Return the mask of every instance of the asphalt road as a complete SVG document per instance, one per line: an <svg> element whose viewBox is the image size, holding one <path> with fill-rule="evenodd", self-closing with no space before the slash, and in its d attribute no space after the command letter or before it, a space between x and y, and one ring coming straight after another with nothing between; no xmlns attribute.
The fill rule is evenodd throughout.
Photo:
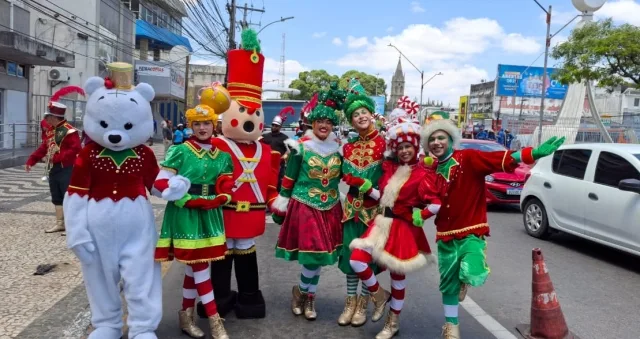
<svg viewBox="0 0 640 339"><path fill-rule="evenodd" d="M375 324L370 322L359 328L337 326L337 318L341 312L346 291L346 282L344 276L335 266L323 268L318 290L316 309L318 313L318 319L312 323L301 317L295 317L291 312L289 306L292 286L298 282L301 267L296 263L283 261L274 257L274 246L280 226L270 224L265 235L259 238L258 247L260 261L259 265L261 273L260 282L267 304L267 318L259 320L237 320L232 312L225 320L225 327L232 338L307 338L320 339L373 338L384 325L384 318ZM437 289L438 278L436 266L431 266L427 269L408 276L404 308L401 317L401 328L399 338L424 338L429 339L440 338L441 330L444 321L440 295ZM177 312L181 305L183 273L183 265L174 263L164 279L164 312L164 316L157 332L159 339L186 338L178 328ZM466 338L487 339L494 337L461 308L461 331ZM388 273L381 273L380 278L382 286L389 287ZM207 320L201 320L199 326L208 333Z"/></svg>

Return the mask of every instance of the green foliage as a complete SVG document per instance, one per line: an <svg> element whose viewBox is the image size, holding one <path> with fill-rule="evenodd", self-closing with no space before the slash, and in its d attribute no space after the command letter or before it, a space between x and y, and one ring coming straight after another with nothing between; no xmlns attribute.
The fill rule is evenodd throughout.
<svg viewBox="0 0 640 339"><path fill-rule="evenodd" d="M580 82L584 80L597 81L599 86L612 89L620 84L640 88L640 27L627 24L615 27L611 19L598 22L589 23L582 27L574 30L567 41L554 47L551 54L553 58L562 61L556 66L560 69L554 74L554 78L565 84Z"/></svg>
<svg viewBox="0 0 640 339"><path fill-rule="evenodd" d="M385 95L387 87L385 83L384 79L362 72L355 70L349 70L343 74L340 78L340 87L344 88L348 88L348 85L352 78L357 78L360 83L364 88L368 95Z"/></svg>
<svg viewBox="0 0 640 339"><path fill-rule="evenodd" d="M260 46L256 31L252 29L244 29L241 34L241 45L244 50L253 51L255 50L257 53L261 53L261 46Z"/></svg>

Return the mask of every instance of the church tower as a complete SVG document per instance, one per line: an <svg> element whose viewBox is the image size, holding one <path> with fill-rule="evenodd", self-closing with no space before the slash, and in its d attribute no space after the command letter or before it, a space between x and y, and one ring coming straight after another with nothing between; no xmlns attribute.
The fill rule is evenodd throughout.
<svg viewBox="0 0 640 339"><path fill-rule="evenodd" d="M405 77L402 70L401 61L400 56L398 62L398 63L394 74L392 78L391 92L389 98L387 105L387 111L390 111L396 108L398 99L404 96L405 81Z"/></svg>

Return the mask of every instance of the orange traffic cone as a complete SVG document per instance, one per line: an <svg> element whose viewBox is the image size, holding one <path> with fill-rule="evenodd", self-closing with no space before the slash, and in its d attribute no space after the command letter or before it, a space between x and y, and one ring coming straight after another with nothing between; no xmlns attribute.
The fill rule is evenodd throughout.
<svg viewBox="0 0 640 339"><path fill-rule="evenodd" d="M570 332L568 328L555 291L546 266L542 252L540 248L534 248L532 251L533 264L532 273L532 295L530 321L530 325L521 324L516 327L517 331L526 339L579 339L579 337Z"/></svg>

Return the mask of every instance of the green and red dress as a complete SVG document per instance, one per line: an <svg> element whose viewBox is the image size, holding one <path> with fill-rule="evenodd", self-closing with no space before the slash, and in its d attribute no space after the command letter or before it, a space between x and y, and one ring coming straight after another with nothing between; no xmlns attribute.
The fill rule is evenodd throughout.
<svg viewBox="0 0 640 339"><path fill-rule="evenodd" d="M169 201L166 207L161 232L156 248L155 257L156 261L176 260L187 264L220 260L224 258L227 249L222 211L221 207L207 210L178 207L175 202ZM162 169L159 177L163 175L169 177L178 174L191 180L191 187L188 194L193 198L214 199L217 195L215 191L215 184L220 176L231 176L233 172L232 160L230 155L216 148L206 149L191 139L184 143L169 148L164 161L160 164Z"/></svg>
<svg viewBox="0 0 640 339"><path fill-rule="evenodd" d="M316 265L323 266L332 265L337 262L342 246L342 226L341 222L342 212L340 201L339 183L341 178L341 170L342 158L338 152L339 146L335 141L320 141L316 137L306 138L298 145L297 152L289 157L281 189L280 196L289 199L286 215L280 231L276 247L276 257L282 258L289 261L297 261L303 265Z"/></svg>

